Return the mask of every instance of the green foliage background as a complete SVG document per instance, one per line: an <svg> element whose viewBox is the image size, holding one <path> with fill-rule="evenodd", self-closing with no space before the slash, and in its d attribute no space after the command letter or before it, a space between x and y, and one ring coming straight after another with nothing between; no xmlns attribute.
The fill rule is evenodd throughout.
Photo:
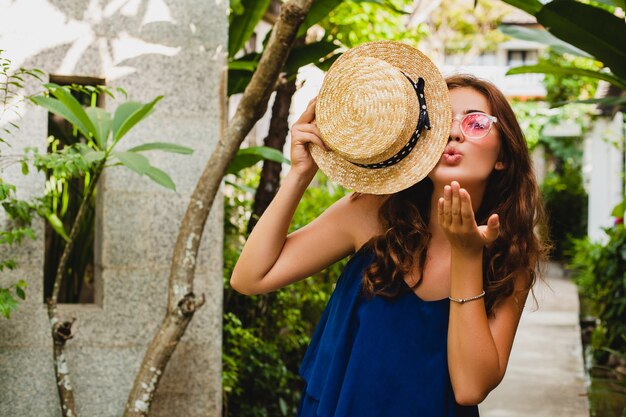
<svg viewBox="0 0 626 417"><path fill-rule="evenodd" d="M247 224L251 211L252 200L250 192L254 190L259 181L258 168L250 168L241 173L239 178L233 179L225 191L224 244L224 300L223 381L223 416L250 417L296 416L302 382L297 372L315 327L330 296L334 284L337 280L347 260L342 261L307 279L272 293L258 296L243 296L234 291L229 284L229 279L244 242ZM331 183L320 173L305 193L292 222L291 232L312 221L337 200L347 194L346 190Z"/></svg>
<svg viewBox="0 0 626 417"><path fill-rule="evenodd" d="M417 46L421 40L428 34L427 30L421 25L415 28L409 29L404 25L407 15L402 11L410 8L414 4L413 0L361 1L350 0L344 1L325 18L319 23L325 30L325 36L327 40L336 41L349 48L365 42L380 40L393 40L402 41Z"/></svg>
<svg viewBox="0 0 626 417"><path fill-rule="evenodd" d="M575 269L577 275L576 279L582 296L587 305L588 312L598 318L600 322L594 331L592 338L592 346L595 359L600 363L605 363L608 358L608 352L601 348L609 348L619 352L626 352L626 228L622 223L609 228L605 229L608 239L605 243L592 242L587 238L574 241L574 255L571 266Z"/></svg>

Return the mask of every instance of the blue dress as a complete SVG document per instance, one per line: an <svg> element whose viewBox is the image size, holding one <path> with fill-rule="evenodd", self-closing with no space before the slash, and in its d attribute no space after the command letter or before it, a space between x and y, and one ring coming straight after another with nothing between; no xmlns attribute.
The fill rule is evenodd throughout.
<svg viewBox="0 0 626 417"><path fill-rule="evenodd" d="M306 384L298 412L298 417L478 417L478 406L460 406L455 402L447 365L447 335L449 312L449 300L423 301L411 291L392 300L380 297L364 298L360 295L362 273L373 258L370 251L361 249L348 262L325 309L316 329L299 371Z"/></svg>

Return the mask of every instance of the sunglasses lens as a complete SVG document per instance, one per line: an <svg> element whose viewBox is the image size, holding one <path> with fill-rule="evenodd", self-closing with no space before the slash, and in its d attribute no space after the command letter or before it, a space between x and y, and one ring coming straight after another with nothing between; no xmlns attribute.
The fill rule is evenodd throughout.
<svg viewBox="0 0 626 417"><path fill-rule="evenodd" d="M473 113L465 116L462 121L461 126L463 132L466 136L471 137L482 137L486 135L489 131L491 127L491 121L486 115L478 113Z"/></svg>

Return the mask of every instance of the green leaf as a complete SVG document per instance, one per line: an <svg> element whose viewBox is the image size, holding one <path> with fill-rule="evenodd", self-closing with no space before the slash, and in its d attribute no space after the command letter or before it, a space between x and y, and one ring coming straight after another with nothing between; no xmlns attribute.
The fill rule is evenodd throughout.
<svg viewBox="0 0 626 417"><path fill-rule="evenodd" d="M3 271L5 267L6 268L10 270L14 270L16 267L16 262L12 259L6 259L1 261L0 262L0 271Z"/></svg>
<svg viewBox="0 0 626 417"><path fill-rule="evenodd" d="M230 6L231 14L238 15L244 13L244 8L242 4L241 5L241 0L230 0Z"/></svg>
<svg viewBox="0 0 626 417"><path fill-rule="evenodd" d="M626 79L626 24L624 20L598 7L574 1L554 1L545 5L536 16L539 22L557 37L587 52L610 68L614 74L621 78Z"/></svg>
<svg viewBox="0 0 626 417"><path fill-rule="evenodd" d="M12 296L9 290L4 288L0 288L0 314L6 318L10 318L11 312L17 308L17 302Z"/></svg>
<svg viewBox="0 0 626 417"><path fill-rule="evenodd" d="M561 40L545 30L525 27L516 25L501 25L497 28L503 33L509 36L516 38L540 43L548 46L558 53L565 53L588 58L593 58L591 55Z"/></svg>
<svg viewBox="0 0 626 417"><path fill-rule="evenodd" d="M54 98L42 96L36 96L31 98L31 101L52 113L62 117L79 130L84 137L89 138L90 136L90 131L70 110L70 109L60 101Z"/></svg>
<svg viewBox="0 0 626 417"><path fill-rule="evenodd" d="M566 101L554 103L550 107L558 107L572 103L591 104L607 106L611 107L614 106L621 106L626 105L626 97L615 97L611 96L609 97L599 98L580 100Z"/></svg>
<svg viewBox="0 0 626 417"><path fill-rule="evenodd" d="M85 137L90 138L95 131L95 127L87 115L84 108L72 94L68 88L59 86L59 85L53 83L49 83L44 85L50 92L56 98L71 112L78 121L80 125L68 120L80 130L82 125L82 132Z"/></svg>
<svg viewBox="0 0 626 417"><path fill-rule="evenodd" d="M113 119L112 126L112 130L115 141L116 136L116 132L118 132L123 123L133 114L143 107L143 103L130 101L131 102L125 102L119 105L116 110Z"/></svg>
<svg viewBox="0 0 626 417"><path fill-rule="evenodd" d="M252 77L252 73L248 71L240 70L228 70L228 80L227 95L230 96L242 93L245 89L249 83Z"/></svg>
<svg viewBox="0 0 626 417"><path fill-rule="evenodd" d="M150 178L155 182L171 190L176 191L176 187L175 184L169 175L163 171L151 165L147 171L146 170L146 175Z"/></svg>
<svg viewBox="0 0 626 417"><path fill-rule="evenodd" d="M305 35L307 30L312 26L320 21L324 18L344 1L342 0L315 0L312 4L310 9L300 27L296 37L300 37Z"/></svg>
<svg viewBox="0 0 626 417"><path fill-rule="evenodd" d="M281 163L289 163L289 160L279 151L273 148L262 146L252 147L241 149L238 151L235 157L228 166L226 173L229 174L236 174L243 169L253 166L258 162L265 159Z"/></svg>
<svg viewBox="0 0 626 417"><path fill-rule="evenodd" d="M23 300L25 300L26 296L24 290L21 288L20 287L16 287L16 292L17 296Z"/></svg>
<svg viewBox="0 0 626 417"><path fill-rule="evenodd" d="M150 168L150 164L148 159L142 155L134 152L129 151L127 152L116 152L111 155L116 158L124 165L130 169L141 175L145 175Z"/></svg>
<svg viewBox="0 0 626 417"><path fill-rule="evenodd" d="M28 165L26 161L21 161L21 171L23 175L28 175L29 171L29 169Z"/></svg>
<svg viewBox="0 0 626 417"><path fill-rule="evenodd" d="M250 38L256 27L270 4L270 0L242 0L241 3L244 9L243 13L239 15L235 15L229 25L229 40L228 51L229 57L234 57L237 52L242 49L244 45Z"/></svg>
<svg viewBox="0 0 626 417"><path fill-rule="evenodd" d="M260 59L261 53L250 53L229 62L227 95L229 96L243 92L250 81Z"/></svg>
<svg viewBox="0 0 626 417"><path fill-rule="evenodd" d="M248 186L231 181L227 179L225 179L225 184L232 186L244 192L249 193L253 195L256 193L256 188Z"/></svg>
<svg viewBox="0 0 626 417"><path fill-rule="evenodd" d="M394 12L398 14L404 14L406 15L411 14L410 13L396 7L394 4L387 0L352 0L356 3L372 3L377 4L388 9L393 12Z"/></svg>
<svg viewBox="0 0 626 417"><path fill-rule="evenodd" d="M626 199L621 202L621 203L614 207L612 211L611 216L617 218L623 218L626 211Z"/></svg>
<svg viewBox="0 0 626 417"><path fill-rule="evenodd" d="M288 77L297 74L298 69L306 65L316 63L340 47L339 46L330 41L320 41L311 44L294 47L290 53L284 68L284 71Z"/></svg>
<svg viewBox="0 0 626 417"><path fill-rule="evenodd" d="M134 152L138 152L156 150L166 152L184 154L188 155L193 153L195 151L193 149L188 147L172 143L162 142L155 142L151 143L146 143L129 149L129 151Z"/></svg>
<svg viewBox="0 0 626 417"><path fill-rule="evenodd" d="M506 74L507 75L530 73L558 74L565 75L574 75L594 78L604 80L621 88L622 89L626 90L626 81L620 79L610 73L573 67L564 67L556 65L538 64L539 65L534 65L511 68Z"/></svg>
<svg viewBox="0 0 626 417"><path fill-rule="evenodd" d="M46 215L48 222L55 232L60 236L67 242L69 242L69 237L66 232L64 228L63 222L59 219L57 215L53 213L51 213Z"/></svg>
<svg viewBox="0 0 626 417"><path fill-rule="evenodd" d="M149 115L149 114L159 100L160 101L164 96L159 96L150 102L145 104L134 102L129 102L121 104L116 110L113 121L112 127L114 144L118 142L125 134L139 122Z"/></svg>
<svg viewBox="0 0 626 417"><path fill-rule="evenodd" d="M103 159L106 155L104 151L95 151L91 150L83 154L84 159L87 163L92 164Z"/></svg>
<svg viewBox="0 0 626 417"><path fill-rule="evenodd" d="M101 150L106 149L109 135L111 130L112 122L111 114L101 108L95 107L90 107L85 110L87 114L94 126L94 137L97 144Z"/></svg>
<svg viewBox="0 0 626 417"><path fill-rule="evenodd" d="M626 7L626 0L594 0L595 2L603 4L612 7L616 6L625 9ZM573 1L575 0L571 0L569 1Z"/></svg>
<svg viewBox="0 0 626 417"><path fill-rule="evenodd" d="M504 2L509 4L522 10L532 15L536 15L540 11L543 6L542 3L537 0L503 0Z"/></svg>
<svg viewBox="0 0 626 417"><path fill-rule="evenodd" d="M258 65L258 61L256 60L233 60L228 63L228 67L229 71L232 70L239 70L253 72L255 71Z"/></svg>

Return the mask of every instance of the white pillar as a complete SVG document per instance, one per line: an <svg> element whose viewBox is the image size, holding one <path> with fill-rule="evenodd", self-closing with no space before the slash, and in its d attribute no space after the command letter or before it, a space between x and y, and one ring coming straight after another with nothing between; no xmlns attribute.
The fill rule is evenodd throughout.
<svg viewBox="0 0 626 417"><path fill-rule="evenodd" d="M588 235L592 241L606 241L606 236L602 229L614 225L614 219L611 215L611 210L622 201L624 185L624 152L623 117L622 113L617 113L613 119L602 117L597 118L585 140L584 159L584 172L589 195L588 214Z"/></svg>

